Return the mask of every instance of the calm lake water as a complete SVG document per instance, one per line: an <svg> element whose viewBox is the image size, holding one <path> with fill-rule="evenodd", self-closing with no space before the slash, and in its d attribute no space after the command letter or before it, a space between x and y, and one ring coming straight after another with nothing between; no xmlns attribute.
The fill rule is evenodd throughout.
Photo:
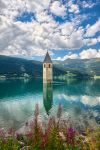
<svg viewBox="0 0 100 150"><path fill-rule="evenodd" d="M63 114L64 118L68 118L69 117L73 119L73 120L77 122L95 124L99 123L100 119L100 80L72 81L71 80L67 81L54 81L53 85L43 85L41 79L36 79L38 80L14 80L0 81L0 127L4 127L8 128L13 127L17 129L24 125L25 122L33 116L34 112L35 104L38 103L40 108L40 115L46 117L51 114L55 113L59 104L62 104L63 110Z"/></svg>

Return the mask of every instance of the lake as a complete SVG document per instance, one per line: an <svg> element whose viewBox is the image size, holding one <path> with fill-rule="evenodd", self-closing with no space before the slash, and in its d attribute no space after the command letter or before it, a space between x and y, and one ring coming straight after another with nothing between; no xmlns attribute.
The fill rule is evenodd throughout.
<svg viewBox="0 0 100 150"><path fill-rule="evenodd" d="M61 104L63 108L63 112L62 114L64 118L72 118L75 122L84 124L91 124L95 125L99 123L100 121L100 80L78 80L58 81L54 81L52 85L50 85L42 84L42 80L38 79L34 80L14 80L0 81L0 127L3 127L8 128L13 127L16 129L18 129L25 124L26 121L30 119L33 115L34 114L35 104L38 103L39 105L40 111L40 115L45 118L49 116L50 114L54 114L56 111L59 104Z"/></svg>

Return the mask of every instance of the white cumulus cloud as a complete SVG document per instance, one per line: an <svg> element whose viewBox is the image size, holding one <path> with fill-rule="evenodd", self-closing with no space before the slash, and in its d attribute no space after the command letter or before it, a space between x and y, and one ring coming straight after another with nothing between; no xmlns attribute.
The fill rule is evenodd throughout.
<svg viewBox="0 0 100 150"><path fill-rule="evenodd" d="M28 0L0 0L0 54L7 55L20 55L39 56L44 55L47 50L47 49L51 51L51 54L53 54L52 50L76 50L82 48L85 44L85 46L89 46L94 45L100 42L100 37L98 36L97 38L93 37L91 38L87 36L92 36L100 30L100 19L93 25L92 26L88 25L86 29L86 33L85 35L85 30L82 26L77 26L77 23L78 19L74 20L74 22L72 18L70 21L66 20L65 22L61 23L56 22L56 21L53 17L52 13L55 15L62 17L62 18L67 15L67 12L66 12L69 6L70 11L74 12L77 17L79 10L79 6L71 1L70 3L68 2L68 7L67 6L67 5L63 5L61 2L56 0L51 2L50 0L36 0L32 1ZM17 20L16 17L20 16L24 13L22 12L32 12L34 15L34 19L30 22L22 22ZM72 54L67 56L65 57L67 58L77 58L77 54ZM82 54L80 54L81 59L85 56L81 56ZM97 56L95 57L99 57L99 52ZM84 55L86 55L85 53L84 51ZM89 53L88 50L87 53Z"/></svg>
<svg viewBox="0 0 100 150"><path fill-rule="evenodd" d="M70 59L77 59L78 58L78 54L67 54L69 55L65 55L64 57L59 57L55 60L65 61L63 60Z"/></svg>
<svg viewBox="0 0 100 150"><path fill-rule="evenodd" d="M100 58L100 50L93 49L89 48L91 49L83 50L79 55L81 59L97 58Z"/></svg>
<svg viewBox="0 0 100 150"><path fill-rule="evenodd" d="M71 4L70 7L69 12L78 13L79 13L79 9L78 5L74 4Z"/></svg>
<svg viewBox="0 0 100 150"><path fill-rule="evenodd" d="M99 41L99 39L97 38L87 38L89 39L84 39L84 44L90 46L90 45L94 45L98 43Z"/></svg>
<svg viewBox="0 0 100 150"><path fill-rule="evenodd" d="M63 5L58 1L54 1L51 5L50 9L52 13L58 16L62 16L66 15L66 7Z"/></svg>
<svg viewBox="0 0 100 150"><path fill-rule="evenodd" d="M100 32L100 18L96 23L90 26L90 24L87 28L86 35L84 36L89 37L95 36L94 35L98 32Z"/></svg>

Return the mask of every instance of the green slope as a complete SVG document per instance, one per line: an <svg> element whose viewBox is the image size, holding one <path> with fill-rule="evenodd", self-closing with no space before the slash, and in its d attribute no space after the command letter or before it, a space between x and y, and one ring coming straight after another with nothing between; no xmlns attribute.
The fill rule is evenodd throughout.
<svg viewBox="0 0 100 150"><path fill-rule="evenodd" d="M0 77L5 76L7 77L5 78L10 78L14 77L16 78L25 76L26 77L31 77L35 78L38 77L42 77L42 62L32 60L28 60L20 58L11 57L5 56L0 56ZM82 78L92 76L100 76L100 58L96 59L68 59L64 61L54 61L53 64L54 64L53 71L54 76L67 75L67 76L80 77Z"/></svg>
<svg viewBox="0 0 100 150"><path fill-rule="evenodd" d="M6 76L7 78L18 77L22 77L28 75L30 77L42 77L42 62L32 60L28 60L20 58L11 57L5 56L0 56L0 76ZM65 73L65 71L60 69L61 68L55 67L53 69L54 75L66 74Z"/></svg>
<svg viewBox="0 0 100 150"><path fill-rule="evenodd" d="M100 76L100 58L95 58L93 59L68 59L64 61L54 61L55 66L60 67L66 70L67 72L68 70L73 73L78 73L84 75L94 76L95 75Z"/></svg>

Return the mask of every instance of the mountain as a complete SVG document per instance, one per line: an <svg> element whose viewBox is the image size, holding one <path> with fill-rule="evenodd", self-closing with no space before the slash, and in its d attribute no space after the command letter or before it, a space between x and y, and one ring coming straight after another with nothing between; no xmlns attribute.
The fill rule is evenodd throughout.
<svg viewBox="0 0 100 150"><path fill-rule="evenodd" d="M3 77L9 78L13 78L30 77L34 77L34 78L38 77L42 77L42 62L37 61L33 60L29 60L25 59L12 57L6 56L0 56L0 78L5 78ZM100 76L100 58L95 58L93 59L68 59L64 61L53 61L53 72L54 76L58 76L63 75L74 76L75 74L75 77L81 78L93 76Z"/></svg>
<svg viewBox="0 0 100 150"><path fill-rule="evenodd" d="M11 57L7 56L0 56L0 76L2 77L6 76L6 78L10 78L14 77L16 78L25 76L26 77L42 77L42 62L31 60L24 59L20 58ZM57 67L54 67L53 70L55 76L62 74L65 74L65 71Z"/></svg>
<svg viewBox="0 0 100 150"><path fill-rule="evenodd" d="M100 58L94 58L92 59L68 59L64 61L54 61L54 63L56 67L60 67L67 71L70 71L74 73L75 72L79 72L79 73L91 76L97 75L95 76L100 76Z"/></svg>

